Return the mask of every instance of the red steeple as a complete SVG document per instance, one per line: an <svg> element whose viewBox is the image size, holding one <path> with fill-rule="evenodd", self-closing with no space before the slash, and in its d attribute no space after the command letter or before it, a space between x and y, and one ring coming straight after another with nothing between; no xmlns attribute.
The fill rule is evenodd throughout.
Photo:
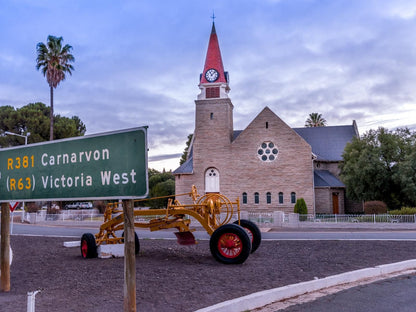
<svg viewBox="0 0 416 312"><path fill-rule="evenodd" d="M205 63L203 72L201 76L200 83L227 83L228 78L225 76L227 75L224 71L224 69L220 49L217 36L214 21L212 27ZM215 72L211 71L207 74L210 69L214 69L218 74L217 78ZM211 76L209 75L211 72Z"/></svg>

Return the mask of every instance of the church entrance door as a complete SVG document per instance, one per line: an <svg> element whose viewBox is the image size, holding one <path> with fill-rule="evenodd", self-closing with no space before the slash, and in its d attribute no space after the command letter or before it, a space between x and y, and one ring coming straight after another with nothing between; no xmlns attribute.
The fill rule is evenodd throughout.
<svg viewBox="0 0 416 312"><path fill-rule="evenodd" d="M338 193L332 193L333 212L333 214L339 214L339 204Z"/></svg>

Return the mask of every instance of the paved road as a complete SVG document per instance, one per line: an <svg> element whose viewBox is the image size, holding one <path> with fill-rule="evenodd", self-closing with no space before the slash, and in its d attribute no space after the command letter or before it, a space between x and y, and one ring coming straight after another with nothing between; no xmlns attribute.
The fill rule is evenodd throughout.
<svg viewBox="0 0 416 312"><path fill-rule="evenodd" d="M413 296L416 292L416 275L407 275L356 287L323 297L311 302L293 306L280 311L288 312L301 311L313 312L318 311L334 311L339 312L348 311L385 312L383 311L405 312L416 311L416 301ZM263 239L272 240L375 240L416 240L416 231L385 231L355 230L348 231L344 229L339 231L314 229L314 230L299 231L287 230L262 233ZM78 240L85 232L98 233L99 224L91 224L87 226L80 224L72 224L68 226L40 225L22 224L18 223L13 225L13 235L35 235L62 236ZM174 230L168 230L152 232L145 230L135 229L140 238L154 238L175 239ZM206 231L197 231L193 233L197 239L210 239Z"/></svg>
<svg viewBox="0 0 416 312"><path fill-rule="evenodd" d="M262 233L262 238L266 240L355 240L416 240L416 231L344 231L346 230L335 231L305 230L305 232L301 231L277 231ZM27 235L43 235L52 236L81 237L85 232L96 233L99 231L99 225L90 225L86 226L82 224L73 224L70 226L56 226L52 223L49 225L35 225L14 223L12 234ZM155 238L176 239L173 233L176 230L167 230L151 232L146 229L136 229L139 238ZM193 233L197 239L209 239L209 235L204 230L199 230Z"/></svg>
<svg viewBox="0 0 416 312"><path fill-rule="evenodd" d="M295 305L279 311L290 312L297 312L301 311L314 312L329 312L333 311L340 312L393 312L412 312L416 311L416 301L414 295L416 292L416 275L404 275L389 279L380 281L365 285L359 286L342 291L335 294L319 298L314 301L298 305Z"/></svg>

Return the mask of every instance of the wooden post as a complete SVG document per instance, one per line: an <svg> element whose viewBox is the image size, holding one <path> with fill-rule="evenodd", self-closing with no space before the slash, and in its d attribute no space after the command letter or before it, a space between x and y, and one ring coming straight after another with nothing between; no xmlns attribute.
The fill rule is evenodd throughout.
<svg viewBox="0 0 416 312"><path fill-rule="evenodd" d="M10 292L10 212L8 203L1 203L1 243L0 254L1 272L1 276L0 291L5 292Z"/></svg>
<svg viewBox="0 0 416 312"><path fill-rule="evenodd" d="M123 206L124 218L124 286L124 312L136 312L136 275L135 242L134 219L134 204L133 200L129 200L124 202Z"/></svg>

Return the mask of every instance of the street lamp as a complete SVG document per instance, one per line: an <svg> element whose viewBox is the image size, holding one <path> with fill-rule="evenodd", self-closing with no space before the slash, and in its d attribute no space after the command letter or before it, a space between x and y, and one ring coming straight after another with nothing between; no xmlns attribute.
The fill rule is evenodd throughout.
<svg viewBox="0 0 416 312"><path fill-rule="evenodd" d="M27 131L26 135L17 134L12 132L7 131L3 132L7 135L12 135L22 137L26 138L25 139L25 145L27 145L28 137L32 133L28 132ZM22 204L23 208L23 214L25 210L25 203L23 200ZM23 219L22 217L22 221L23 223Z"/></svg>
<svg viewBox="0 0 416 312"><path fill-rule="evenodd" d="M25 145L27 145L28 135L29 137L31 133L29 132L28 131L26 135L17 134L12 132L7 131L3 132L8 135L12 135L22 137L26 138L25 139Z"/></svg>

